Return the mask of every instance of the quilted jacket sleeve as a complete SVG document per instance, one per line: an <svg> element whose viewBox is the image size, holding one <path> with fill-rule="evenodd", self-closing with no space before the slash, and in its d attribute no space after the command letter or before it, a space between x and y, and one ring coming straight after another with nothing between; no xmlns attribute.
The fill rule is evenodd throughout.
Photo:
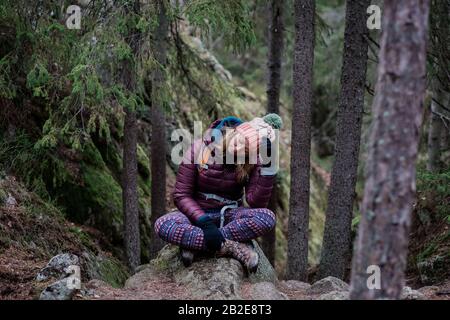
<svg viewBox="0 0 450 320"><path fill-rule="evenodd" d="M173 194L173 199L176 207L192 221L195 222L205 213L194 198L196 187L196 181L198 172L196 164L194 163L195 151L198 146L195 142L186 154L186 155L179 167L176 179L176 182Z"/></svg>
<svg viewBox="0 0 450 320"><path fill-rule="evenodd" d="M255 167L250 176L250 178L245 188L246 192L246 200L249 206L253 208L266 208L270 200L272 189L277 175L273 175L265 176L261 175L261 166L259 165Z"/></svg>

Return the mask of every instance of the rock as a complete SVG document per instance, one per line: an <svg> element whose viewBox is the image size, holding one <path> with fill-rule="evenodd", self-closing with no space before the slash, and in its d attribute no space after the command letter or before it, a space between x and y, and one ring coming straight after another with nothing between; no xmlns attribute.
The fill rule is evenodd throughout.
<svg viewBox="0 0 450 320"><path fill-rule="evenodd" d="M249 275L249 280L253 283L262 282L266 281L276 283L278 280L276 272L271 264L256 241L252 241L254 246L259 255L259 264L256 273Z"/></svg>
<svg viewBox="0 0 450 320"><path fill-rule="evenodd" d="M80 262L78 256L68 253L63 253L65 254L60 254L53 257L44 268L40 270L36 277L36 281L42 281L46 280L50 277L55 277L59 279L63 278L73 273L67 268L70 266L79 266Z"/></svg>
<svg viewBox="0 0 450 320"><path fill-rule="evenodd" d="M39 300L71 300L73 296L77 289L70 285L69 284L68 278L64 278L66 279L59 280L44 289L40 295Z"/></svg>
<svg viewBox="0 0 450 320"><path fill-rule="evenodd" d="M303 292L307 291L311 286L310 284L303 282L295 280L285 280L280 282L280 285L287 289L287 290Z"/></svg>
<svg viewBox="0 0 450 320"><path fill-rule="evenodd" d="M251 295L252 300L287 300L288 298L285 294L279 291L272 282L260 282L252 285L249 291L250 297Z"/></svg>
<svg viewBox="0 0 450 320"><path fill-rule="evenodd" d="M318 300L348 300L349 298L349 292L347 291L331 291L331 292L323 294L318 297Z"/></svg>
<svg viewBox="0 0 450 320"><path fill-rule="evenodd" d="M307 291L308 294L317 294L321 295L332 292L333 291L348 291L349 289L349 285L343 281L337 278L330 276L329 276L314 283Z"/></svg>
<svg viewBox="0 0 450 320"><path fill-rule="evenodd" d="M168 273L172 273L182 267L182 264L179 255L179 247L174 245L166 245L159 251L157 257L150 261L150 266L157 271Z"/></svg>
<svg viewBox="0 0 450 320"><path fill-rule="evenodd" d="M181 286L188 289L190 293L190 298L202 300L217 300L242 299L241 294L241 286L245 278L245 274L244 269L240 262L234 259L226 257L217 258L205 255L196 255L195 259L192 265L188 268L184 267L180 260L179 247L171 245L166 245L159 251L158 256L147 264L137 268L137 273L128 279L125 284L125 289L135 289L142 288L147 283L162 277L166 277L175 281L177 285ZM257 284L255 295L264 293L272 299L286 299L286 296L279 292L273 284L278 281L275 272L262 251L259 246L255 243L255 247L260 256L260 265L257 272L249 277L249 285ZM267 289L256 290L260 285ZM263 286L258 283L265 283Z"/></svg>
<svg viewBox="0 0 450 320"><path fill-rule="evenodd" d="M134 275L127 279L125 283L124 288L129 289L136 289L140 287L145 284L146 281L150 281L153 277L158 277L158 273L155 269L150 266L145 267L147 268L140 268L140 271L134 274Z"/></svg>
<svg viewBox="0 0 450 320"><path fill-rule="evenodd" d="M426 299L425 295L420 292L416 290L414 290L407 286L405 286L402 291L400 300L401 299L404 300L424 300Z"/></svg>
<svg viewBox="0 0 450 320"><path fill-rule="evenodd" d="M185 286L190 290L193 299L224 300L241 299L240 292L240 288L243 278L243 269L240 263L236 260L229 258L209 258L194 263L188 268L182 267L173 274L176 282Z"/></svg>

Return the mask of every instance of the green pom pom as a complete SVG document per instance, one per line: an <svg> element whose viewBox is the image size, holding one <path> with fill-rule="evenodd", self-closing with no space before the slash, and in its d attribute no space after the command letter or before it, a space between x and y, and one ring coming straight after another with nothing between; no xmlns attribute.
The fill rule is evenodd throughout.
<svg viewBox="0 0 450 320"><path fill-rule="evenodd" d="M275 129L281 129L283 125L283 122L281 118L278 114L272 113L270 113L263 117L263 120L270 125Z"/></svg>

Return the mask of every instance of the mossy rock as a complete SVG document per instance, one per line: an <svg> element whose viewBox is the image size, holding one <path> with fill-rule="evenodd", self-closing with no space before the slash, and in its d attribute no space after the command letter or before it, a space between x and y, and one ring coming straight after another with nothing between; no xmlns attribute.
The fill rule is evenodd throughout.
<svg viewBox="0 0 450 320"><path fill-rule="evenodd" d="M129 275L126 268L120 261L113 257L100 254L96 256L91 253L84 252L84 259L85 257L88 278L93 279L98 279L106 282L115 288L119 288L123 286L125 282Z"/></svg>

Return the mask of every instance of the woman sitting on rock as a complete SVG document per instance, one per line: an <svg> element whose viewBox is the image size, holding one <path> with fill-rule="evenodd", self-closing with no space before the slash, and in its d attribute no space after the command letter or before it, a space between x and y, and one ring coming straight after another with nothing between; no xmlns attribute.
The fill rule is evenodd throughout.
<svg viewBox="0 0 450 320"><path fill-rule="evenodd" d="M180 164L173 194L175 204L179 211L173 211L159 218L155 224L155 231L164 241L181 246L182 262L188 267L193 261L195 251L206 251L213 252L220 256L230 256L241 262L249 272L256 272L259 258L250 241L264 235L275 227L276 218L274 213L267 208L274 182L277 168L273 160L265 165L261 151L269 149L268 153L276 154L270 148L275 139L275 129L281 128L281 117L271 113L263 118L257 118L249 122L243 122L234 116L213 122L205 139L194 142ZM249 207L243 207L244 190L246 203ZM236 161L240 154L245 161ZM266 151L264 159L269 159Z"/></svg>

